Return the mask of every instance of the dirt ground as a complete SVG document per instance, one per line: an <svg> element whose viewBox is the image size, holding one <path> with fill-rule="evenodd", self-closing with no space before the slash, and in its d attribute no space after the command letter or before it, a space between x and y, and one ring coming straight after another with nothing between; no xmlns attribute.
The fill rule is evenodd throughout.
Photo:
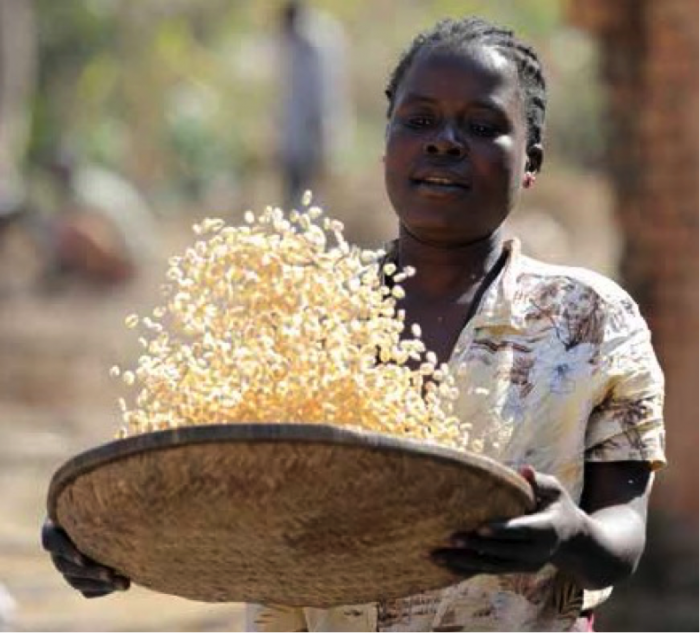
<svg viewBox="0 0 700 633"><path fill-rule="evenodd" d="M48 291L37 284L38 260L19 235L3 240L0 257L0 587L5 586L15 603L13 620L3 624L0 617L0 629L24 631L174 630L245 630L241 605L215 605L192 602L134 587L129 592L95 600L86 600L66 585L40 547L40 528L45 515L46 496L51 476L62 463L79 452L111 440L119 425L117 385L107 375L113 364L132 364L138 349L133 333L124 327L124 317L131 312L143 313L156 305L159 284L163 281L166 258L190 241L189 221L180 220L162 226L161 256L134 282L122 288L95 288L82 284L64 286ZM609 205L604 186L580 187L589 196L577 195L572 201L570 185L560 179L551 189L541 189L542 195L514 222L529 252L545 259L587 265L607 274L614 271L614 240L607 224ZM343 206L338 204L341 219L345 219L351 242L360 236L387 232L387 224L378 227L375 219L345 216ZM353 208L376 209L381 199L359 200L356 193ZM571 217L578 218L576 241L568 239L572 233ZM539 210L561 209L560 218ZM373 191L375 187L357 187L355 191ZM350 195L338 198L349 202Z"/></svg>

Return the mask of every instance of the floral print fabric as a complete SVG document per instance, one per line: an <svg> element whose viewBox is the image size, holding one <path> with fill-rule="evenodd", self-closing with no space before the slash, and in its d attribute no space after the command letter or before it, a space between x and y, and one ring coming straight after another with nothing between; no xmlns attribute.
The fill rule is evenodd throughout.
<svg viewBox="0 0 700 633"><path fill-rule="evenodd" d="M450 360L461 392L454 408L473 444L486 454L514 468L527 464L558 477L576 502L582 497L584 461L647 461L655 469L664 465L663 376L651 345L649 331L634 301L616 283L589 270L545 264L521 255L518 240L508 241L509 261L486 293L478 311L461 333ZM376 605L326 610L296 610L310 630L351 630L361 621L363 627L384 631L537 630L575 630L581 609L594 607L610 593L581 591L549 565L536 574L481 575L449 588ZM250 624L261 630L291 630L295 624L273 608L250 606Z"/></svg>

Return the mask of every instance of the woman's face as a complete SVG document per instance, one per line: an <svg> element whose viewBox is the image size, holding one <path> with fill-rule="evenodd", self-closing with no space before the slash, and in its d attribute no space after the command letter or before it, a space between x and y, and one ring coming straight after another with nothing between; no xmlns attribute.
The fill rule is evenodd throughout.
<svg viewBox="0 0 700 633"><path fill-rule="evenodd" d="M519 83L514 65L494 48L479 47L459 54L433 51L421 54L415 59L398 88L387 129L385 163L385 183L390 200L405 230L421 241L459 245L487 237L501 225L515 203L527 163L526 143L527 129ZM537 171L538 164L527 168Z"/></svg>

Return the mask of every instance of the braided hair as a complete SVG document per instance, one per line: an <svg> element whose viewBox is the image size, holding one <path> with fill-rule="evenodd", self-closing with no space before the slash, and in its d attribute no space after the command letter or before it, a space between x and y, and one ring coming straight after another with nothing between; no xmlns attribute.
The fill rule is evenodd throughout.
<svg viewBox="0 0 700 633"><path fill-rule="evenodd" d="M524 93L525 113L528 129L528 146L542 142L547 97L546 90L546 83L540 61L534 49L518 40L512 31L496 26L481 18L469 17L456 20L452 19L441 20L433 28L418 35L402 55L389 80L385 93L389 101L387 116L391 115L397 90L406 73L420 51L437 48L455 51L461 51L471 46L478 45L495 48L515 64L519 80Z"/></svg>

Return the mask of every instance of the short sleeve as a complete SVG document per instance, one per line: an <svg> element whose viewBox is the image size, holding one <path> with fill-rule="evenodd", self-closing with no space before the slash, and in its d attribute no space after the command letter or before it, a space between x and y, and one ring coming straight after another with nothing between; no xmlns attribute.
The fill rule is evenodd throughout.
<svg viewBox="0 0 700 633"><path fill-rule="evenodd" d="M254 604L246 604L246 631L256 632L279 631L293 632L294 631L308 631L307 624L304 615L303 609L298 607L291 607Z"/></svg>
<svg viewBox="0 0 700 633"><path fill-rule="evenodd" d="M590 462L633 461L648 461L654 470L665 466L665 435L663 418L664 378L652 346L650 332L636 305L626 294L607 315L597 368L600 387L600 398L589 419L585 439L585 459Z"/></svg>

